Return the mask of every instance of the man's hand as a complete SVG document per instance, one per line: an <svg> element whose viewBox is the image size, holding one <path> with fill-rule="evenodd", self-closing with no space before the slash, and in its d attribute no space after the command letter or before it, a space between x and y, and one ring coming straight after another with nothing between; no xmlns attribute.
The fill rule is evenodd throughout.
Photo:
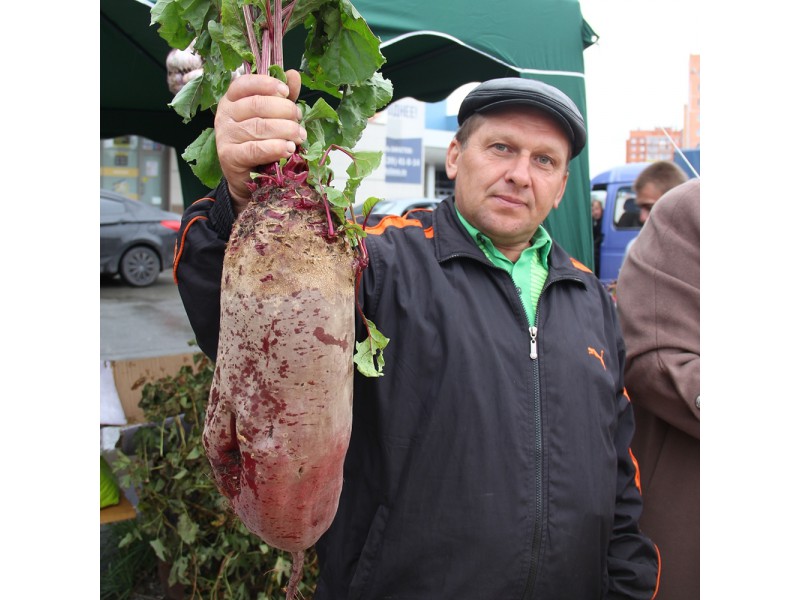
<svg viewBox="0 0 800 600"><path fill-rule="evenodd" d="M233 81L224 97L220 100L215 118L215 132L217 151L222 169L234 204L233 209L237 215L250 201L250 193L246 185L250 180L250 174L256 167L287 158L306 140L306 131L298 124L301 117L300 109L295 103L300 91L300 75L296 70L286 71L288 85L267 75L242 75Z"/></svg>

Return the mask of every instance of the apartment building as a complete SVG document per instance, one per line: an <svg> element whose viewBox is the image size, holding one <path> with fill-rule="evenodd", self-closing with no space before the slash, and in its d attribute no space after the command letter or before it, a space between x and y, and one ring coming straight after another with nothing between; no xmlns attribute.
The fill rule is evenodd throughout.
<svg viewBox="0 0 800 600"><path fill-rule="evenodd" d="M673 161L676 147L683 149L694 149L700 147L700 55L689 55L687 103L684 107L684 121L682 130L659 127L647 130L635 130L630 132L626 145L626 162L654 162L660 160Z"/></svg>

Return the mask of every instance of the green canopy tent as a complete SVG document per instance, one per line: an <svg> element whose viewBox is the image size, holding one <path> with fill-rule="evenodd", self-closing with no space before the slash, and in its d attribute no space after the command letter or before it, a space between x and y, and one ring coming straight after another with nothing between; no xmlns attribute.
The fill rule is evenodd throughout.
<svg viewBox="0 0 800 600"><path fill-rule="evenodd" d="M416 0L388 3L383 0L351 0L382 42L382 51L388 60L381 71L394 85L394 98L412 97L425 102L440 101L463 84L502 76L517 76L539 79L562 89L586 115L583 51L598 38L582 16L578 0L509 0L500 4L465 0L442 2ZM101 0L101 138L130 134L141 135L182 151L212 120L210 115L200 115L187 125L166 105L173 99L167 88L165 58L170 49L151 26L148 0ZM591 268L593 262L588 149L572 162L567 192L559 208L548 217L544 226L567 251ZM285 39L285 66L299 65L305 31L293 30ZM179 161L184 195L187 203L206 191L183 161Z"/></svg>

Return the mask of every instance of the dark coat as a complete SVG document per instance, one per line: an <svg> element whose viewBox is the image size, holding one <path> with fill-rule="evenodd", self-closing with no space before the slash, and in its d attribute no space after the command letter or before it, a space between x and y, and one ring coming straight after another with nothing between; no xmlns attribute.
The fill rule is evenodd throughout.
<svg viewBox="0 0 800 600"><path fill-rule="evenodd" d="M359 298L366 314L389 339L383 378L355 377L352 435L344 469L344 484L336 519L316 545L321 567L315 598L319 600L366 599L557 599L652 598L660 569L655 549L638 528L641 500L635 467L629 453L634 418L622 384L624 351L614 306L594 275L553 244L548 276L538 308L537 359L531 359L532 339L523 307L510 275L492 266L462 227L451 199L414 219L389 219L367 237L370 264L363 277ZM179 288L202 349L213 356L217 349L214 315L225 236L216 233L213 212L228 213L208 199L188 208L176 272ZM355 339L364 339L361 326Z"/></svg>
<svg viewBox="0 0 800 600"><path fill-rule="evenodd" d="M670 191L658 200L622 267L617 286L618 309L628 351L625 381L635 410L636 422L633 450L639 462L644 500L641 527L659 547L663 568L658 600L689 600L699 598L700 570L699 496L700 486L700 181L694 179Z"/></svg>

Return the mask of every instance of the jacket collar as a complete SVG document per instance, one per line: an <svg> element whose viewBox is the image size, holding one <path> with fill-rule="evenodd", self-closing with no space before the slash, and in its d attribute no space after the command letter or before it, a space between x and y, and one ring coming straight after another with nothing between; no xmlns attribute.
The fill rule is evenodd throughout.
<svg viewBox="0 0 800 600"><path fill-rule="evenodd" d="M456 212L453 195L440 202L440 204L433 213L433 226L436 258L440 263L455 257L469 257L488 263L488 260L461 223Z"/></svg>
<svg viewBox="0 0 800 600"><path fill-rule="evenodd" d="M432 215L436 258L440 263L456 257L468 257L489 264L488 260L461 223L456 212L453 195L441 202ZM566 277L584 279L587 274L576 268L567 252L554 240L548 257L549 279Z"/></svg>

